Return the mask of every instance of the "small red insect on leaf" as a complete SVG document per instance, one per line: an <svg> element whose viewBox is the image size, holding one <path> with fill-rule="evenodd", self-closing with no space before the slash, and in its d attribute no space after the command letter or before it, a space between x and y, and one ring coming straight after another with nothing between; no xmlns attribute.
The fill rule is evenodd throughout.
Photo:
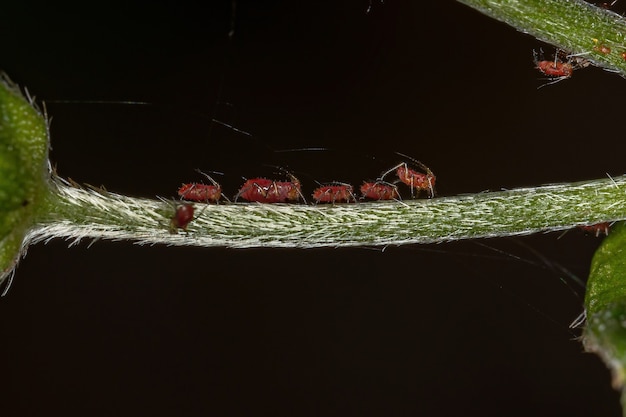
<svg viewBox="0 0 626 417"><path fill-rule="evenodd" d="M373 182L365 182L361 185L360 190L363 198L375 200L384 200L401 199L396 185L380 180Z"/></svg>
<svg viewBox="0 0 626 417"><path fill-rule="evenodd" d="M572 55L560 49L556 51L553 59L544 61L542 49L538 54L535 50L533 53L535 68L537 69L544 75L552 79L552 81L539 87L540 88L546 85L550 85L563 80L570 78L575 70L588 67L592 63L581 55L585 54Z"/></svg>
<svg viewBox="0 0 626 417"><path fill-rule="evenodd" d="M563 61L560 57L560 50L555 53L554 59L550 60L543 60L543 52L541 49L540 52L533 51L534 61L536 69L537 69L545 75L552 78L567 78L571 77L575 68L570 61Z"/></svg>
<svg viewBox="0 0 626 417"><path fill-rule="evenodd" d="M181 204L176 207L176 211L170 222L170 233L175 233L179 228L186 231L187 226L193 219L195 210L193 204Z"/></svg>
<svg viewBox="0 0 626 417"><path fill-rule="evenodd" d="M603 44L596 44L593 49L598 52L602 54L606 55L610 54L611 50L611 48Z"/></svg>
<svg viewBox="0 0 626 417"><path fill-rule="evenodd" d="M289 174L290 181L276 181L264 178L256 178L248 180L244 183L234 198L235 202L240 197L250 202L269 203L281 203L290 201L294 202L300 199L304 199L301 192L301 185L298 179Z"/></svg>
<svg viewBox="0 0 626 417"><path fill-rule="evenodd" d="M563 62L556 60L545 60L541 61L536 61L536 68L540 71L545 75L551 77L563 77L568 78L572 75L574 70L572 64L567 62Z"/></svg>
<svg viewBox="0 0 626 417"><path fill-rule="evenodd" d="M608 222L598 223L599 224L589 225L579 226L580 229L587 233L594 235L598 237L602 235L608 236L610 229L611 223Z"/></svg>
<svg viewBox="0 0 626 417"><path fill-rule="evenodd" d="M321 186L314 190L312 196L316 203L342 203L357 202L357 201L353 193L353 188L351 185L343 183L334 183Z"/></svg>

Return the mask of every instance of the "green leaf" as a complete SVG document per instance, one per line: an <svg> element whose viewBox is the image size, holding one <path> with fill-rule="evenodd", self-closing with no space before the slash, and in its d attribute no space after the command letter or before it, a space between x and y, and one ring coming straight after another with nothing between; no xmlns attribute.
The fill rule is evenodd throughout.
<svg viewBox="0 0 626 417"><path fill-rule="evenodd" d="M0 74L0 283L12 272L26 243L25 238L28 232L35 222L36 213L48 191L48 181L50 176L48 160L49 136L46 118L32 103L31 98L24 97L16 86L11 83L6 76Z"/></svg>
<svg viewBox="0 0 626 417"><path fill-rule="evenodd" d="M624 385L626 358L626 223L620 223L613 227L611 233L603 242L595 254L592 262L585 301L587 320L587 324L583 334L583 343L586 349L599 355L611 370L613 375L613 387L622 390L622 408L626 403L623 389Z"/></svg>

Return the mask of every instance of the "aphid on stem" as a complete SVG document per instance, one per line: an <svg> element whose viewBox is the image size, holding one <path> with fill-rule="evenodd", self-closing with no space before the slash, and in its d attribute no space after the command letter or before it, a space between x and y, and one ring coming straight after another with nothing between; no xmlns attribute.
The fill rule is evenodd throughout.
<svg viewBox="0 0 626 417"><path fill-rule="evenodd" d="M543 56L543 51L541 48L538 54L534 49L533 52L533 59L535 64L535 68L552 80L552 81L541 86L539 88L570 78L575 70L586 67L590 65L590 61L584 58L580 55L568 55L564 50L556 50L553 60L545 60Z"/></svg>
<svg viewBox="0 0 626 417"><path fill-rule="evenodd" d="M221 186L207 174L197 169L196 171L208 178L213 185L209 185L200 183L184 183L178 190L178 194L182 200L211 203L218 203L221 197L222 197ZM228 199L224 195L224 198Z"/></svg>
<svg viewBox="0 0 626 417"><path fill-rule="evenodd" d="M354 194L352 185L344 183L336 182L329 184L320 186L314 190L312 196L316 203L341 203L358 202Z"/></svg>
<svg viewBox="0 0 626 417"><path fill-rule="evenodd" d="M580 229L587 233L594 235L595 237L599 237L601 235L608 236L612 223L608 222L603 222L598 224L578 226Z"/></svg>
<svg viewBox="0 0 626 417"><path fill-rule="evenodd" d="M401 153L395 152L399 155L412 161L412 164L425 172L421 173L411 168L405 161L395 166L383 173L379 179L379 181L383 181L385 176L394 171L401 182L409 186L411 190L411 194L412 198L418 197L421 191L428 191L430 199L435 196L435 185L436 177L432 171L425 165L419 161Z"/></svg>
<svg viewBox="0 0 626 417"><path fill-rule="evenodd" d="M289 181L276 181L264 178L257 178L246 180L234 198L235 203L240 197L251 202L268 203L274 203L295 202L301 199L306 202L301 192L301 185L299 180L294 176L288 173Z"/></svg>
<svg viewBox="0 0 626 417"><path fill-rule="evenodd" d="M193 204L184 203L176 206L176 210L174 215L170 221L170 233L176 233L178 229L183 229L185 232L189 223L193 220L194 216L195 209Z"/></svg>
<svg viewBox="0 0 626 417"><path fill-rule="evenodd" d="M362 199L383 200L401 199L396 185L382 180L378 180L374 182L365 182L361 185L360 190L362 195Z"/></svg>

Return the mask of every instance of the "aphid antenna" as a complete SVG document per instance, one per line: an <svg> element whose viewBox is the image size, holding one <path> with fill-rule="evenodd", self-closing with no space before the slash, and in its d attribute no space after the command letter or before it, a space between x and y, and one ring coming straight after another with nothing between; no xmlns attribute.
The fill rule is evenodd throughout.
<svg viewBox="0 0 626 417"><path fill-rule="evenodd" d="M398 155L408 159L412 161L415 165L421 169L422 169L427 173L432 173L431 171L426 165L419 161L405 154L398 152L394 152Z"/></svg>
<svg viewBox="0 0 626 417"><path fill-rule="evenodd" d="M215 181L211 176L197 168L196 167L195 171L200 174L207 178L214 186L220 186L220 184ZM215 174L224 175L224 173L216 171L208 171Z"/></svg>
<svg viewBox="0 0 626 417"><path fill-rule="evenodd" d="M294 179L298 179L293 175L291 171L281 166L270 164L262 164L262 166L276 169L277 170L282 174L283 174L292 180Z"/></svg>

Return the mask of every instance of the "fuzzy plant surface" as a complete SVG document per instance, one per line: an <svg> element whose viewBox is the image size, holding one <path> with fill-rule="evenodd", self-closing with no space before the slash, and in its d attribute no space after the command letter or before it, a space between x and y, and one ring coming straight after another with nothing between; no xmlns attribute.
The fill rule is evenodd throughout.
<svg viewBox="0 0 626 417"><path fill-rule="evenodd" d="M489 16L506 23L521 31L564 50L570 56L584 57L589 63L626 77L626 20L622 16L580 0L528 0L520 1L498 0L458 0L463 3ZM621 392L622 413L626 416L626 392L625 388L626 368L626 224L619 223L596 252L592 261L585 299L585 312L587 321L583 333L582 341L586 350L598 354L613 373L613 387Z"/></svg>
<svg viewBox="0 0 626 417"><path fill-rule="evenodd" d="M556 184L502 191L425 199L325 205L237 203L212 204L190 203L158 198L135 198L64 180L54 173L48 160L50 141L47 117L30 98L3 75L0 87L0 282L14 274L17 263L31 244L56 238L77 242L83 239L132 240L139 243L212 247L294 247L301 248L399 245L530 234L626 219L626 176L610 177L576 183ZM482 0L459 0L465 4L574 55L584 57L589 63L626 76L626 22L621 16L577 0ZM586 301L589 323L584 332L584 345L601 356L613 370L615 388L622 389L626 356L626 285L622 284L626 269L622 254L626 247L626 227L619 226L604 243L594 258Z"/></svg>
<svg viewBox="0 0 626 417"><path fill-rule="evenodd" d="M626 176L589 181L428 199L378 201L354 204L286 204L230 203L216 204L188 203L160 198L135 198L64 180L51 171L47 158L49 135L45 116L5 77L0 84L1 137L4 151L0 192L3 214L3 238L0 250L3 279L10 275L30 244L61 237L75 242L85 239L133 240L139 243L188 246L244 248L255 247L293 248L379 246L444 242L465 239L523 235L539 232L563 230L578 226L626 219Z"/></svg>

